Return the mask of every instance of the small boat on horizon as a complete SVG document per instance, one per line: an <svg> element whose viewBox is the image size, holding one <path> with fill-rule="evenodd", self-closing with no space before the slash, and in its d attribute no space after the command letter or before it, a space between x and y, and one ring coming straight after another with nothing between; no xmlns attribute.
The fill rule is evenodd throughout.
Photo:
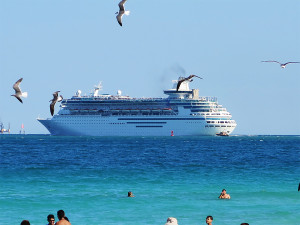
<svg viewBox="0 0 300 225"><path fill-rule="evenodd" d="M228 136L230 135L226 132L221 132L219 133L215 134L218 136Z"/></svg>

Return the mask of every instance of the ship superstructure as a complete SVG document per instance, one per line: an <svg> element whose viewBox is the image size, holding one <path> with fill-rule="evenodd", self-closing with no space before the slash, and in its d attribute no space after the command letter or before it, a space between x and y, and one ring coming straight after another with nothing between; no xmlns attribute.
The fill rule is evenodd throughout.
<svg viewBox="0 0 300 225"><path fill-rule="evenodd" d="M236 123L232 118L231 114L221 105L219 105L216 97L200 97L198 89L189 90L189 81L182 82L178 91L176 89L177 81L173 81L174 85L172 89L163 91L169 97L165 98L134 98L122 95L121 91L117 91L117 95L103 94L98 94L101 89L101 84L95 87L93 91L90 95L82 96L80 90L70 99L64 99L61 103L61 108L58 113L49 119L38 119L49 131L53 135L105 136L168 136L172 135L176 136L193 135L215 135L221 132L225 132L229 134L235 129ZM184 79L181 76L178 80Z"/></svg>

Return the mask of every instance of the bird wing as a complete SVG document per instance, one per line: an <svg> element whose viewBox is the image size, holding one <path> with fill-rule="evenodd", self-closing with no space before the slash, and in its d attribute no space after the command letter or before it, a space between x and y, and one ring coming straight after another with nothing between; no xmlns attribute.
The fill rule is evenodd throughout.
<svg viewBox="0 0 300 225"><path fill-rule="evenodd" d="M118 5L120 10L121 11L125 11L124 5L127 0L124 0L120 1Z"/></svg>
<svg viewBox="0 0 300 225"><path fill-rule="evenodd" d="M178 91L180 86L183 81L185 81L185 79L178 81L177 86L177 91Z"/></svg>
<svg viewBox="0 0 300 225"><path fill-rule="evenodd" d="M58 93L61 91L57 91L53 93L53 100L51 101L56 100L57 100L58 97Z"/></svg>
<svg viewBox="0 0 300 225"><path fill-rule="evenodd" d="M193 78L191 77L196 77L202 79L204 79L196 75L191 75L188 77Z"/></svg>
<svg viewBox="0 0 300 225"><path fill-rule="evenodd" d="M260 61L263 62L275 62L281 64L280 62L276 61Z"/></svg>
<svg viewBox="0 0 300 225"><path fill-rule="evenodd" d="M300 63L300 62L288 62L282 65L286 65L290 63Z"/></svg>
<svg viewBox="0 0 300 225"><path fill-rule="evenodd" d="M16 82L15 83L13 86L13 90L14 88L16 95L17 93L21 94L21 90L19 86L21 82L23 79L24 78L21 78Z"/></svg>
<svg viewBox="0 0 300 225"><path fill-rule="evenodd" d="M52 103L50 105L50 112L53 117L54 114L54 108L56 101L52 101Z"/></svg>
<svg viewBox="0 0 300 225"><path fill-rule="evenodd" d="M14 96L22 103L23 103L22 99L18 96Z"/></svg>
<svg viewBox="0 0 300 225"><path fill-rule="evenodd" d="M118 22L121 27L122 25L122 17L124 13L124 10L123 12L119 12L119 13L116 17Z"/></svg>

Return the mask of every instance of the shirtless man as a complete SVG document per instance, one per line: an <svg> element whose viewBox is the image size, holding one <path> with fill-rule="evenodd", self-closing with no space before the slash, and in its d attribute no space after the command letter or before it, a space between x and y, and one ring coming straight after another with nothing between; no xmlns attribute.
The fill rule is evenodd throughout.
<svg viewBox="0 0 300 225"><path fill-rule="evenodd" d="M230 199L230 195L226 193L226 191L227 190L223 189L219 197L221 199Z"/></svg>
<svg viewBox="0 0 300 225"><path fill-rule="evenodd" d="M67 221L64 217L65 217L65 212L63 210L59 210L58 212L57 210L57 216L59 220L59 221L54 224L56 225L71 225L71 223Z"/></svg>

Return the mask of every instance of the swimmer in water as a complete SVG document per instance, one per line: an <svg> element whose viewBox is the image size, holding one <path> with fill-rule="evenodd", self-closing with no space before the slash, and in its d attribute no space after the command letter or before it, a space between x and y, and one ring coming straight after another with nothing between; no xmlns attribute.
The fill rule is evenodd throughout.
<svg viewBox="0 0 300 225"><path fill-rule="evenodd" d="M230 199L230 195L226 193L226 189L223 189L219 197L221 199Z"/></svg>
<svg viewBox="0 0 300 225"><path fill-rule="evenodd" d="M48 224L46 225L54 225L55 223L55 218L53 214L49 214L47 217Z"/></svg>
<svg viewBox="0 0 300 225"><path fill-rule="evenodd" d="M207 216L206 219L206 224L211 225L212 225L213 217L211 216Z"/></svg>
<svg viewBox="0 0 300 225"><path fill-rule="evenodd" d="M135 197L131 191L128 192L128 197Z"/></svg>

